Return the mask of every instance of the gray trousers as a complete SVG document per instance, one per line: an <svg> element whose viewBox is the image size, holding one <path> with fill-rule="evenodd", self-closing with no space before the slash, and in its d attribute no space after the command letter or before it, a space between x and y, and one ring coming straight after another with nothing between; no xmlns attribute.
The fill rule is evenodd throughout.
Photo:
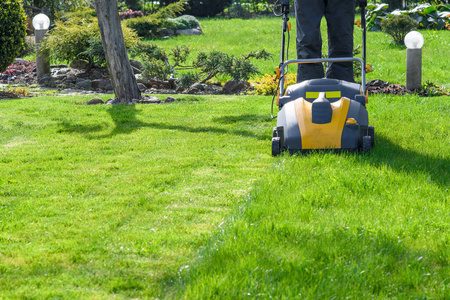
<svg viewBox="0 0 450 300"><path fill-rule="evenodd" d="M297 31L297 37L296 41L297 49L297 56L299 59L314 58L321 58L322 52L322 41L320 25L323 15L326 19L328 32L328 57L353 57L353 33L355 13L355 0L295 0L295 7ZM352 62L346 63L329 63L327 67L326 78L333 78L347 81L354 82ZM324 78L324 69L321 63L314 64L299 64L297 82L317 78Z"/></svg>

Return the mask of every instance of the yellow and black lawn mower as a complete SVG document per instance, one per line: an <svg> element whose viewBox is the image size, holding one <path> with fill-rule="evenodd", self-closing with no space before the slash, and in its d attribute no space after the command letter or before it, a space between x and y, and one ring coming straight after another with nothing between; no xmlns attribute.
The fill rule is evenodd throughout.
<svg viewBox="0 0 450 300"><path fill-rule="evenodd" d="M300 151L323 150L369 151L374 144L374 127L368 124L368 113L366 107L368 96L365 83L366 65L366 42L365 1L361 1L361 25L363 29L363 59L352 57L284 60L285 52L285 34L289 27L288 21L289 5L289 0L282 0L283 28L280 66L276 69L279 77L278 90L274 96L279 109L277 116L277 126L273 129L272 148L272 155L276 156L285 151L293 152ZM324 78L307 80L290 86L284 92L284 83L287 66L293 64L301 64L331 62L350 62L348 61L361 63L361 84L341 80ZM272 100L272 118L274 102Z"/></svg>

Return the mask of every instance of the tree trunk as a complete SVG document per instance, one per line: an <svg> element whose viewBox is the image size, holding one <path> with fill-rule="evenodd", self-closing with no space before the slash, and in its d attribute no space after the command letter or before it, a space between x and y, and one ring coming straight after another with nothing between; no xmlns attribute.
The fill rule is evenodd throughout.
<svg viewBox="0 0 450 300"><path fill-rule="evenodd" d="M117 100L121 103L131 103L133 99L140 99L141 95L128 57L123 36L116 0L95 0L95 6L101 33L102 42L106 58L108 69L113 87Z"/></svg>

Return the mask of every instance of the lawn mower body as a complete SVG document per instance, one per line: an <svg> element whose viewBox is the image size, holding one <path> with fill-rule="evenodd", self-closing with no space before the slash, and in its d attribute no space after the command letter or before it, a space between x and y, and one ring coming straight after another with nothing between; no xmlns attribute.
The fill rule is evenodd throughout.
<svg viewBox="0 0 450 300"><path fill-rule="evenodd" d="M355 57L312 59L301 59L284 61L284 39L282 39L282 55L278 73L280 75L279 96L277 103L279 110L277 117L277 126L273 129L272 148L272 155L276 156L284 151L294 152L299 151L324 150L369 151L374 143L374 127L368 124L368 113L366 108L367 98L365 83L365 33L364 35L364 46L363 60ZM284 92L284 76L286 67L291 64L335 62L349 62L347 61L358 62L361 66L362 84L340 80L323 78L309 80L289 86ZM285 31L285 24L282 31Z"/></svg>

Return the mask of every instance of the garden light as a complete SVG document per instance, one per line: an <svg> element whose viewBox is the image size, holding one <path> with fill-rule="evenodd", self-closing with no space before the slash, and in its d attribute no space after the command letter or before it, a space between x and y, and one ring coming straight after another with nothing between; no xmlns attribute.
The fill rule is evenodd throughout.
<svg viewBox="0 0 450 300"><path fill-rule="evenodd" d="M415 31L411 31L406 35L404 40L405 44L408 49L421 49L424 43L424 39L422 34L419 32Z"/></svg>
<svg viewBox="0 0 450 300"><path fill-rule="evenodd" d="M46 30L48 29L50 24L50 20L46 14L40 13L34 17L32 23L35 30Z"/></svg>
<svg viewBox="0 0 450 300"><path fill-rule="evenodd" d="M404 42L407 48L406 77L406 88L409 90L416 90L421 88L422 66L422 47L424 43L424 39L421 33L414 31L410 31L405 37Z"/></svg>
<svg viewBox="0 0 450 300"><path fill-rule="evenodd" d="M46 14L40 13L34 17L32 23L35 30L35 39L37 51L36 52L36 70L38 79L42 78L45 75L50 75L50 67L49 58L44 54L39 51L39 46L44 37L44 36L48 29L50 24L50 20Z"/></svg>

